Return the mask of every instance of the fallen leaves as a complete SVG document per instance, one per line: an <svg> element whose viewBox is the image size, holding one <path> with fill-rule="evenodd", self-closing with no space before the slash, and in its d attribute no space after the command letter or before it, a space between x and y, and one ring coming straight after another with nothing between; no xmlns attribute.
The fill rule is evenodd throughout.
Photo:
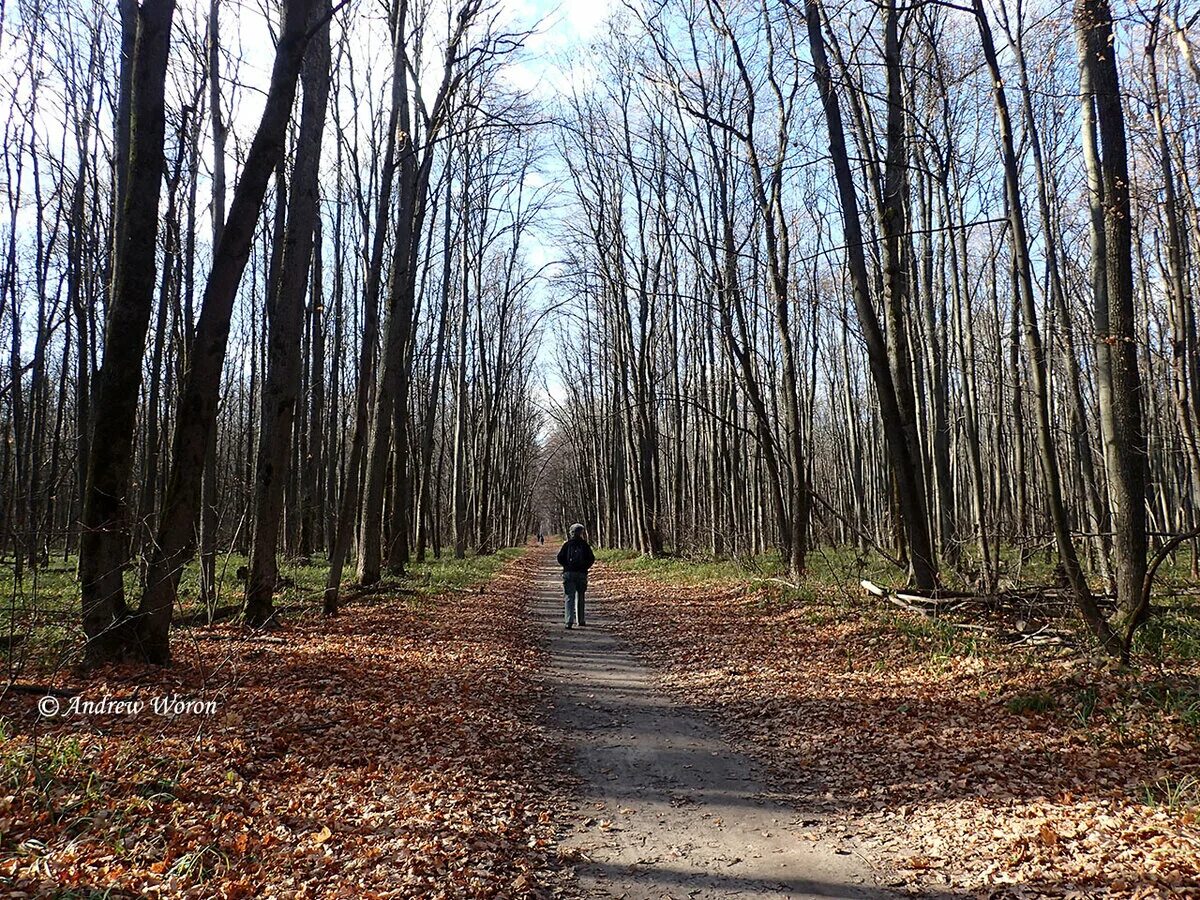
<svg viewBox="0 0 1200 900"><path fill-rule="evenodd" d="M1059 842L1059 838L1058 834L1051 825L1047 823L1043 823L1040 827L1038 832L1042 842L1047 846L1052 848L1057 846Z"/></svg>
<svg viewBox="0 0 1200 900"><path fill-rule="evenodd" d="M169 670L111 669L98 681L75 684L93 696L178 695L219 701L215 717L38 719L29 698L15 698L5 711L15 731L4 740L0 816L8 827L0 838L0 881L34 896L93 891L114 897L279 898L531 897L551 892L563 880L553 842L557 821L553 781L558 755L543 721L544 700L538 679L543 657L525 607L531 580L526 559L517 559L467 608L456 594L434 598L418 606L403 600L352 606L334 620L300 619L290 622L277 643L251 642L226 626L227 641L195 641Z"/></svg>
<svg viewBox="0 0 1200 900"><path fill-rule="evenodd" d="M793 603L764 600L764 592L739 583L665 585L608 565L596 571L597 596L611 605L612 619L673 696L706 711L732 741L767 764L774 787L802 811L822 814L825 839L851 837L863 852L898 871L896 884L917 891L925 882L997 897L1070 896L1156 897L1200 895L1200 828L1194 810L1178 798L1193 795L1200 767L1193 713L1188 717L1144 700L1159 689L1140 676L1091 670L1090 663L1031 653L963 654L909 615L830 595ZM1182 683L1195 683L1195 670L1176 672Z"/></svg>

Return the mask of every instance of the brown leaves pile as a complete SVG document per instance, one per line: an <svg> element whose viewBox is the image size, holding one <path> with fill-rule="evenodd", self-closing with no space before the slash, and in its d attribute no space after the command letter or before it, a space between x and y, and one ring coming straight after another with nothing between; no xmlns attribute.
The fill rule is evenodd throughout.
<svg viewBox="0 0 1200 900"><path fill-rule="evenodd" d="M10 698L4 711L15 731L3 741L3 783L0 787L0 882L31 895L56 895L70 889L112 890L107 896L238 898L531 897L553 890L561 877L554 870L551 777L556 768L536 673L542 662L525 609L527 559L508 565L483 593L453 592L418 606L399 601L349 608L335 620L300 619L288 625L280 640L245 638L233 627L210 632L179 652L172 670L109 669L103 682L66 682L89 697L178 695L218 701L217 716L63 718L38 721L33 698Z"/></svg>
<svg viewBox="0 0 1200 900"><path fill-rule="evenodd" d="M1094 671L1087 660L1053 659L1026 650L971 657L912 644L899 626L910 613L877 610L855 597L782 604L742 585L670 586L606 566L598 574L596 594L615 603L612 618L660 675L667 690L707 711L728 735L767 764L773 781L800 810L823 814L829 833L853 834L899 887L946 883L987 896L1192 896L1200 894L1200 826L1194 806L1146 802L1155 785L1200 785L1200 736L1179 717L1132 702L1139 676ZM1026 711L1014 698L1048 698ZM1079 698L1096 707L1083 717Z"/></svg>

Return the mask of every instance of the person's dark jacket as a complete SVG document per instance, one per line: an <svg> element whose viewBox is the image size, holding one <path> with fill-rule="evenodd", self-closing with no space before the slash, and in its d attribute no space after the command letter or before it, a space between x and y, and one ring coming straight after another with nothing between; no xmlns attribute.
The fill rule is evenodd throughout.
<svg viewBox="0 0 1200 900"><path fill-rule="evenodd" d="M583 537L569 539L563 544L557 555L557 561L565 572L586 573L595 561L594 555L591 547Z"/></svg>

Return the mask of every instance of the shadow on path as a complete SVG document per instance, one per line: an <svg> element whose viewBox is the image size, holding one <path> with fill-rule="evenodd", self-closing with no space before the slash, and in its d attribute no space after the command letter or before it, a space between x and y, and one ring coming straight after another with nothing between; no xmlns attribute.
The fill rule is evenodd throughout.
<svg viewBox="0 0 1200 900"><path fill-rule="evenodd" d="M535 549L540 564L534 602L535 614L545 623L555 704L554 718L572 752L580 781L576 829L564 843L579 853L579 885L591 895L630 898L808 898L813 897L878 898L895 896L876 886L870 865L850 847L829 848L818 842L810 827L817 822L763 798L767 786L757 780L749 760L731 749L712 726L655 691L651 675L610 632L603 595L588 591L588 627L565 629L561 577L550 547Z"/></svg>

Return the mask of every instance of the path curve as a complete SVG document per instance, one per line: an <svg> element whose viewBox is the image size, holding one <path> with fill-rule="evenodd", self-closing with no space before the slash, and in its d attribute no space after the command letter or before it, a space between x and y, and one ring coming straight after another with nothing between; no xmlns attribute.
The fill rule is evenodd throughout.
<svg viewBox="0 0 1200 900"><path fill-rule="evenodd" d="M771 898L879 898L895 896L875 887L868 866L857 856L822 847L799 813L761 798L766 787L754 777L751 761L731 749L712 725L676 705L655 687L653 676L612 633L601 580L594 578L588 593L588 628L564 628L561 574L554 561L554 550L548 546L534 549L538 563L534 613L544 622L555 706L554 719L572 756L579 783L574 828L564 845L578 854L579 886L592 897L651 898L678 897L699 900L734 897Z"/></svg>

